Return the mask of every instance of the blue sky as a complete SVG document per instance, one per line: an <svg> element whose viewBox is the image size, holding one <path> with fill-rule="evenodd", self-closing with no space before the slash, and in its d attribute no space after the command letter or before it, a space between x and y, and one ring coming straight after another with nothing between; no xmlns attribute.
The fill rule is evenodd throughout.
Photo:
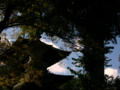
<svg viewBox="0 0 120 90"><path fill-rule="evenodd" d="M114 51L110 54L105 55L110 58L111 59L113 59L108 63L113 65L111 66L113 67L109 67L117 70L117 74L120 74L120 69L118 68L120 65L120 61L119 63L118 58L120 54L120 38L117 37L117 44L114 44L110 43L109 46L114 46L114 49L111 51Z"/></svg>
<svg viewBox="0 0 120 90"><path fill-rule="evenodd" d="M109 75L112 75L116 77L120 72L119 68L118 68L120 65L120 61L119 63L118 58L120 54L120 38L117 38L117 42L119 43L115 44L110 43L109 46L114 46L113 53L105 55L108 57L111 59L113 59L108 63L111 64L112 64L112 66L108 68L105 68L105 73ZM78 52L73 52L66 58L69 58L69 60L65 59L60 62L64 63L64 65L62 66L58 65L61 63L56 63L56 64L50 67L49 66L50 71L55 73L58 74L66 75L71 74L69 70L66 69L67 66L68 68L68 66L74 69L74 70L78 70L78 68L77 68L73 65L71 64L73 56L75 58L76 58L80 55L82 55L82 53ZM64 43L62 42L61 41L56 44L52 43L52 41L48 39L45 39L41 38L41 41L45 42L47 44L53 45L53 47L58 48L62 47ZM3 31L7 33L7 36L11 42L11 39L12 41L15 40L10 38L12 37L10 35L12 34L11 30L12 32L13 28L11 28L9 29L5 31ZM68 48L63 48L69 50L71 49ZM79 69L81 69L80 67Z"/></svg>
<svg viewBox="0 0 120 90"><path fill-rule="evenodd" d="M114 46L114 47L113 51L112 49L113 53L105 55L112 59L110 63L111 65L112 63L112 67L117 69L120 64L120 62L118 62L118 58L120 54L120 38L117 38L117 42L119 43L115 44L110 43L109 47L110 46Z"/></svg>

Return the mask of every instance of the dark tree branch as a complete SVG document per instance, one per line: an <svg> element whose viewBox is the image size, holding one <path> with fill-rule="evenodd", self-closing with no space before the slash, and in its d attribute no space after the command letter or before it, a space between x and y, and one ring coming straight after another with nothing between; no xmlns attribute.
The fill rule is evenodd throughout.
<svg viewBox="0 0 120 90"><path fill-rule="evenodd" d="M0 34L6 27L6 25L9 20L10 17L12 12L13 6L12 7L12 2L13 1L9 0L8 5L6 7L4 18L0 23Z"/></svg>

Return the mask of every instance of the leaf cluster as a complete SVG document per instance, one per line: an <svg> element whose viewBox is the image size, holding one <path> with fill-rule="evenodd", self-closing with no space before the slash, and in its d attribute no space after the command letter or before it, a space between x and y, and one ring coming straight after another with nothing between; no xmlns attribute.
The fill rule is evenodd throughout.
<svg viewBox="0 0 120 90"><path fill-rule="evenodd" d="M34 54L30 52L32 51L31 50L26 44L22 44L18 43L21 41L19 41L15 42L11 47L10 45L8 49L7 47L6 49L0 56L0 62L4 63L4 65L0 66L0 86L2 86L4 88L9 88L10 90L10 87L13 88L13 86L20 82L33 82L39 85L41 85L41 81L40 79L43 75L43 73L41 69L38 68L40 67L33 67L35 66L31 64L29 65L30 60L29 58L30 56L34 58ZM41 64L40 61L39 64ZM36 63L38 63L37 61Z"/></svg>

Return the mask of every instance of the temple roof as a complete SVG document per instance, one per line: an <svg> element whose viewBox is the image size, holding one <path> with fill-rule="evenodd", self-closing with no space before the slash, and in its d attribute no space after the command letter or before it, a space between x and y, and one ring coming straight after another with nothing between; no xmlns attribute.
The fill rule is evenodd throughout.
<svg viewBox="0 0 120 90"><path fill-rule="evenodd" d="M52 78L54 83L55 83L59 86L65 83L70 80L75 76L73 75L60 75L52 73L49 73L50 78Z"/></svg>
<svg viewBox="0 0 120 90"><path fill-rule="evenodd" d="M48 45L39 40L34 41L30 41L27 39L25 39L19 38L21 39L22 39L22 40L18 42L17 41L12 45L14 45L18 44L16 45L21 44L26 44L30 47L28 48L31 48L35 55L37 59L41 60L46 63L47 63L47 67L51 66L52 65L65 58L68 56L70 55L68 54L72 53L70 51L66 51L55 48L51 45Z"/></svg>

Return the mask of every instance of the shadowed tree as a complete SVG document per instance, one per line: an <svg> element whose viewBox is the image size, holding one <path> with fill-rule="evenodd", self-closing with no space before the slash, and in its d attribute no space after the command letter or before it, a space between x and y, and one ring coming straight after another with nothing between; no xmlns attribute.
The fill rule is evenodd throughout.
<svg viewBox="0 0 120 90"><path fill-rule="evenodd" d="M70 0L72 1L65 0L67 1L61 0L56 0L56 2L52 2L55 4L55 8L53 11L53 16L49 19L48 20L52 21L53 18L60 18L64 19L70 23L79 33L78 35L82 40L81 42L84 46L83 50L81 52L83 53L83 57L78 59L81 59L82 63L84 69L89 73L91 81L91 90L98 90L98 88L102 88L99 90L103 90L104 74L104 66L106 61L105 60L105 54L109 53L111 48L112 49L114 48L112 47L106 47L105 45L109 43L109 41L112 41L113 43L117 43L116 40L117 35L120 35L119 18L120 8L120 4L119 0L114 0L116 1L110 0L96 0L98 1L92 0L93 1L85 0ZM62 8L61 6L62 4ZM57 14L54 14L55 13Z"/></svg>
<svg viewBox="0 0 120 90"><path fill-rule="evenodd" d="M79 59L81 59L84 69L88 72L90 76L91 82L95 87L91 86L92 90L94 90L99 87L101 88L103 86L104 78L104 70L105 58L105 54L109 53L110 49L112 49L112 47L105 47L105 44L108 44L109 40L116 44L116 36L120 34L119 22L120 4L119 0L96 0L98 1L92 0L93 1L85 0L55 0L44 0L46 1L39 0L41 1L37 0L34 1L30 0L28 3L28 0L21 1L15 0L4 0L6 1L1 0L1 12L2 12L1 16L2 18L0 24L0 32L9 27L18 26L20 26L24 32L26 28L27 35L29 31L29 35L34 36L34 32L39 31L38 35L42 34L44 32L48 33L47 34L47 35L54 36L54 35L65 40L72 41L76 36L81 38L83 42L81 42L84 46L83 50L81 52L83 53L83 57ZM98 83L99 81L99 85L95 85ZM23 7L25 8L21 8L21 6Z"/></svg>
<svg viewBox="0 0 120 90"><path fill-rule="evenodd" d="M13 89L13 86L19 83L23 83L23 84L27 82L32 85L32 83L33 83L39 86L42 86L44 90L46 88L46 84L49 88L53 89L72 78L73 76L56 75L48 73L47 68L48 67L57 62L61 60L70 54L70 52L64 51L57 49L53 48L51 45L47 45L39 40L35 41L30 41L21 37L19 37L15 42L0 55L0 62L2 62L6 65L1 66L0 69L0 86L2 86L4 88L11 89L9 90ZM57 86L53 86L54 84L55 82ZM63 78L65 79L61 81L61 78ZM25 87L26 88L28 88L28 86ZM19 84L17 87L19 86L20 88ZM22 88L21 86L21 90L22 90ZM47 57L49 58L46 58ZM51 82L48 82L49 81ZM24 89L24 86L23 88Z"/></svg>

